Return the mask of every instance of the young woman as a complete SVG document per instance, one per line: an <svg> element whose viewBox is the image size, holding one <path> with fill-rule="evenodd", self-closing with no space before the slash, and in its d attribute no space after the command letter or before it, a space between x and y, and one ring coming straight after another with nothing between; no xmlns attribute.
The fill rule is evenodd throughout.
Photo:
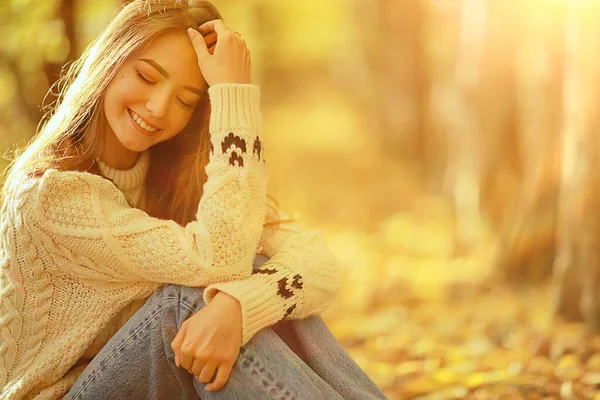
<svg viewBox="0 0 600 400"><path fill-rule="evenodd" d="M319 233L298 224L281 221L285 214L267 205L265 159L260 133L259 88L251 83L251 56L241 35L225 25L216 9L208 2L189 0L137 0L127 4L61 80L59 99L32 141L7 170L2 196L0 239L0 388L3 399L168 399L257 399L386 398L337 342L318 315L329 305L338 290L340 278L336 263Z"/></svg>

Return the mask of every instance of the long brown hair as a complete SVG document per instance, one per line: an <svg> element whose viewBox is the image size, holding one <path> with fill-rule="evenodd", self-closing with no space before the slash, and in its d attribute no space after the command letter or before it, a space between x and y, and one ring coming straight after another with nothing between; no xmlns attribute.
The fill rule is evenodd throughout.
<svg viewBox="0 0 600 400"><path fill-rule="evenodd" d="M208 21L222 18L219 12L210 2L201 0L135 0L122 7L114 19L85 50L79 59L74 62L56 84L58 91L57 101L48 106L35 135L4 172L5 179L0 199L5 201L8 193L15 189L24 176L40 176L48 169L90 172L103 176L96 161L102 152L105 138L106 121L103 109L104 95L109 84L119 69L129 57L143 50L156 38L167 31L195 28ZM182 131L168 140L150 147L151 163L145 183L146 195L145 211L150 215L158 218L174 220L183 226L194 219L203 186L207 179L205 168L209 161L210 141L209 127L210 107L208 96L203 96L189 122ZM280 223L277 202L272 196L268 196L266 226Z"/></svg>

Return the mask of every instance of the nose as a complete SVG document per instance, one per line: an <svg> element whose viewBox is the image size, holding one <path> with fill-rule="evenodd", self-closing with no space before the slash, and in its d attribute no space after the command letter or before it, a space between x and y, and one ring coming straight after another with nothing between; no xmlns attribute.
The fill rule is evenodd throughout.
<svg viewBox="0 0 600 400"><path fill-rule="evenodd" d="M160 119L165 116L169 101L169 95L164 91L157 91L159 90L153 92L146 103L146 109L151 113L154 118Z"/></svg>

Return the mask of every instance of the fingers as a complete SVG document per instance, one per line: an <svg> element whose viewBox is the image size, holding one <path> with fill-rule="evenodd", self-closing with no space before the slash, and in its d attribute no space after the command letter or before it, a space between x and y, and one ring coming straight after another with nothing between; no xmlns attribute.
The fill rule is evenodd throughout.
<svg viewBox="0 0 600 400"><path fill-rule="evenodd" d="M204 40L207 45L208 52L212 55L214 52L215 46L217 42L217 36L215 32L212 32L204 36Z"/></svg>
<svg viewBox="0 0 600 400"><path fill-rule="evenodd" d="M194 363L194 357L189 356L182 352L180 355L180 366L190 372L192 371L193 361Z"/></svg>
<svg viewBox="0 0 600 400"><path fill-rule="evenodd" d="M228 380L234 363L224 363L219 365L216 376L215 380L207 385L206 384L206 389L212 391L220 390L224 386Z"/></svg>
<svg viewBox="0 0 600 400"><path fill-rule="evenodd" d="M239 33L223 23L223 21L219 19L209 21L201 25L198 30L201 34L206 37L212 33L215 35L215 38L224 33L228 33L235 34L241 42L246 43Z"/></svg>
<svg viewBox="0 0 600 400"><path fill-rule="evenodd" d="M203 58L207 56L209 53L204 37L196 30L192 28L188 28L187 32L189 36L198 57L199 62Z"/></svg>
<svg viewBox="0 0 600 400"><path fill-rule="evenodd" d="M181 367L191 372L194 360L193 350L195 346L189 341L191 340L189 337L182 341L179 353Z"/></svg>
<svg viewBox="0 0 600 400"><path fill-rule="evenodd" d="M209 361L204 364L204 365L200 373L195 375L200 382L205 383L209 383L212 379L214 375L217 368L217 364L218 363Z"/></svg>
<svg viewBox="0 0 600 400"><path fill-rule="evenodd" d="M181 361L179 355L180 357L180 350L182 342L185 337L185 336L187 329L187 321L184 321L184 322L178 332L174 339L171 343L171 347L175 354L176 359L176 363L179 367Z"/></svg>
<svg viewBox="0 0 600 400"><path fill-rule="evenodd" d="M203 370L203 367L207 364L205 360L203 358L199 357L195 357L191 368L189 371L192 374L198 378Z"/></svg>
<svg viewBox="0 0 600 400"><path fill-rule="evenodd" d="M203 36L209 33L214 31L218 37L220 33L233 31L227 27L224 22L220 19L217 19L206 22L199 27L198 30Z"/></svg>

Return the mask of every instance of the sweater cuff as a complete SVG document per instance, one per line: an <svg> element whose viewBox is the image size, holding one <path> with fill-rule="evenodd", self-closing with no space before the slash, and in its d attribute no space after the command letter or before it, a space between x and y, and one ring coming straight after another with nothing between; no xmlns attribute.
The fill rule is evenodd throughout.
<svg viewBox="0 0 600 400"><path fill-rule="evenodd" d="M247 280L236 280L209 285L205 288L203 296L204 301L207 305L218 292L222 291L235 298L240 302L242 314L242 347L260 330L272 325L279 321L281 316L285 313L284 305L278 302L272 301L272 297L268 292L264 290L264 285L255 285Z"/></svg>
<svg viewBox="0 0 600 400"><path fill-rule="evenodd" d="M223 83L211 86L208 90L211 106L210 124L209 129L212 134L226 134L233 131L239 134L244 134L253 138L260 130L261 115L260 114L260 90L258 86L250 84Z"/></svg>

